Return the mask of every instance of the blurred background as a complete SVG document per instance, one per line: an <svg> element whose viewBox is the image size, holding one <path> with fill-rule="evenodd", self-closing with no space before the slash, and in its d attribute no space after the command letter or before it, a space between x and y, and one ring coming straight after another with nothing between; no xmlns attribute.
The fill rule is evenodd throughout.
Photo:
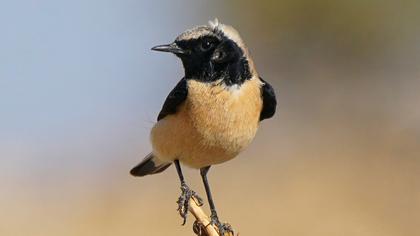
<svg viewBox="0 0 420 236"><path fill-rule="evenodd" d="M180 193L178 179L174 167L154 177L134 178L127 172L151 150L148 134L167 94L183 75L181 64L174 56L150 51L151 46L171 42L181 31L217 17L221 22L233 25L240 31L254 58L260 75L275 87L279 102L277 116L264 122L253 144L235 160L213 168L209 175L221 220L230 222L241 235L273 235L410 236L419 235L420 203L420 1L355 0L351 1L311 0L253 1L184 1L98 0L53 1L49 0L0 1L0 235L11 236L191 235L192 217L183 228L175 204ZM197 170L185 169L188 183L202 195L206 196Z"/></svg>

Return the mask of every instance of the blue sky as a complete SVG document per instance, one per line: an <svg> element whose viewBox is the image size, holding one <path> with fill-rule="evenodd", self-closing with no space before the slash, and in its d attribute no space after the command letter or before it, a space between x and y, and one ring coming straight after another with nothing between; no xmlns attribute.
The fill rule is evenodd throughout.
<svg viewBox="0 0 420 236"><path fill-rule="evenodd" d="M18 1L1 1L0 6L0 107L0 153L1 161L21 170L48 172L48 162L66 163L70 165L95 165L96 161L111 162L126 149L135 149L140 157L150 150L148 142L148 131L152 124L166 94L182 75L180 64L175 57L150 51L151 47L157 44L170 42L179 32L193 25L186 23L185 10L179 4L171 1L147 5L142 1L50 1L46 0L34 1ZM200 15L199 25L212 18ZM203 3L195 3L197 9L203 7ZM179 17L179 21L173 21L174 17ZM166 70L160 69L163 64Z"/></svg>

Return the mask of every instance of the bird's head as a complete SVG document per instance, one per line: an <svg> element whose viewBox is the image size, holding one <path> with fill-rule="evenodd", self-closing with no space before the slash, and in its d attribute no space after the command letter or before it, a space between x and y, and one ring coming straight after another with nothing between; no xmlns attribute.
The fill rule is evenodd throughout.
<svg viewBox="0 0 420 236"><path fill-rule="evenodd" d="M221 81L229 86L236 85L240 85L245 81L257 75L248 51L239 34L233 27L219 23L217 19L208 25L200 26L187 30L178 36L173 43L165 45L161 45L151 48L153 50L173 53L182 60L185 71L185 75L186 79L193 79L205 82Z"/></svg>

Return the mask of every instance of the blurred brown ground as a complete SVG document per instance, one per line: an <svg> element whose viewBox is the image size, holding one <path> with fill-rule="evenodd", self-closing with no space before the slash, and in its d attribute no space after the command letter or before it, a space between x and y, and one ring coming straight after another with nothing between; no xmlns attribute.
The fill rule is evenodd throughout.
<svg viewBox="0 0 420 236"><path fill-rule="evenodd" d="M207 8L216 15L220 9L221 21L237 26L248 44L262 77L273 84L278 94L278 112L274 119L263 122L254 143L235 160L213 168L209 175L220 217L230 222L241 235L277 235L405 236L420 235L418 224L420 217L420 47L419 40L420 4L415 1L286 1L234 1L229 4L220 2ZM62 185L46 185L26 179L12 182L5 186L6 192L0 196L0 235L62 236L71 235L191 235L191 218L185 227L180 226L181 220L176 211L176 200L179 194L178 181L174 168L156 176L139 179L128 177L128 168L149 151L134 147L93 179L87 174L65 180ZM198 171L186 170L187 180L201 195L205 196ZM208 19L198 19L190 25L201 23Z"/></svg>

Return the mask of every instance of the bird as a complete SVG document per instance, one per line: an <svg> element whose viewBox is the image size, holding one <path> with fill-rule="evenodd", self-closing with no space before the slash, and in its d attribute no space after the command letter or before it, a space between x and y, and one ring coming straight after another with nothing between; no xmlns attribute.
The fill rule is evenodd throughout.
<svg viewBox="0 0 420 236"><path fill-rule="evenodd" d="M217 227L220 232L233 231L230 225L221 223L219 219L213 199L207 175L211 166L229 161L234 158L249 145L255 136L261 121L273 117L276 111L277 102L275 92L272 86L260 77L248 50L238 31L229 25L223 24L216 19L205 25L196 26L183 32L171 43L153 47L152 50L172 53L181 60L185 75L176 85L167 97L150 133L152 152L130 171L131 175L139 177L161 173L174 163L181 185L181 195L178 200L178 210L183 218L185 224L188 212L189 201L192 196L202 202L201 198L192 190L187 185L182 172L181 164L200 170L211 212L211 224Z"/></svg>

